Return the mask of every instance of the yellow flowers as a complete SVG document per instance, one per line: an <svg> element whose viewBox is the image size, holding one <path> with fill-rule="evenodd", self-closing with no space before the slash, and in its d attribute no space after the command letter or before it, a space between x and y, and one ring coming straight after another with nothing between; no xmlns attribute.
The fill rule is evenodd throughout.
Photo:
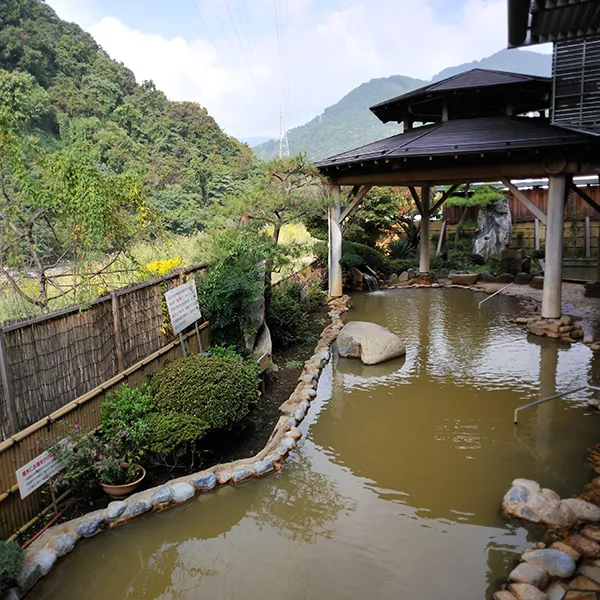
<svg viewBox="0 0 600 600"><path fill-rule="evenodd" d="M184 264L181 257L172 258L161 260L155 260L142 266L142 271L149 273L154 276L163 276L178 268L182 268Z"/></svg>

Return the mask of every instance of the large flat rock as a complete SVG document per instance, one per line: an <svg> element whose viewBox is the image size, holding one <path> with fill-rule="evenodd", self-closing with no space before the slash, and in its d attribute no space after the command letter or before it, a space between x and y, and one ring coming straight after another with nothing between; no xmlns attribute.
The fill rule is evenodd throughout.
<svg viewBox="0 0 600 600"><path fill-rule="evenodd" d="M383 326L374 323L358 321L351 321L345 325L338 336L337 342L339 355L343 357L353 357L360 358L363 363L369 365L374 365L397 357L404 356L406 352L405 346L400 338Z"/></svg>

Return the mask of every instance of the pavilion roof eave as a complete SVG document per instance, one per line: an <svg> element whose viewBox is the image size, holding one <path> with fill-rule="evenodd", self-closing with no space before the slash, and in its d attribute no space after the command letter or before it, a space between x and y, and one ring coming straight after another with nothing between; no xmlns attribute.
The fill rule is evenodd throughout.
<svg viewBox="0 0 600 600"><path fill-rule="evenodd" d="M516 157L511 158L507 156L504 160L490 162L480 157L473 157L472 161L463 161L453 165L450 161L430 160L427 166L404 166L395 170L392 163L382 163L369 169L345 168L337 168L320 169L331 181L339 185L415 186L430 185L444 185L501 181L503 178L516 179L545 178L558 174L583 175L600 175L600 163L586 163L579 160L553 162L557 157L539 156L536 160L524 161Z"/></svg>

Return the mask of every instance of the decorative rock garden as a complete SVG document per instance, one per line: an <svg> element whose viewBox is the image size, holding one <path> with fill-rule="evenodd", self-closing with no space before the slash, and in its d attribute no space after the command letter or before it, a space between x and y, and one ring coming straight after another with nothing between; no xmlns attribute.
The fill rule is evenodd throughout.
<svg viewBox="0 0 600 600"><path fill-rule="evenodd" d="M535 481L524 479L516 479L504 497L502 505L503 510L508 516L520 518L529 522L543 524L562 535L562 539L553 542L548 549L540 542L534 548L526 550L521 557L521 562L510 572L505 588L494 594L494 600L600 600L600 531L600 507L581 498L561 499L554 491L543 488Z"/></svg>
<svg viewBox="0 0 600 600"><path fill-rule="evenodd" d="M563 341L569 343L575 343L583 340L584 334L583 329L579 323L576 323L574 317L565 314L558 319L543 319L536 315L529 317L519 317L513 320L514 323L526 326L527 333L541 337L546 337Z"/></svg>
<svg viewBox="0 0 600 600"><path fill-rule="evenodd" d="M24 565L17 582L19 587L11 590L12 597L21 598L43 577L52 569L58 559L69 553L85 538L91 537L106 529L122 525L134 518L147 513L160 511L187 502L199 494L209 492L223 485L230 484L237 485L254 478L259 478L280 470L289 452L295 448L302 434L298 427L305 417L312 401L316 396L316 390L321 372L329 360L331 346L344 326L340 316L349 310L350 297L344 296L329 301L331 323L323 330L312 357L306 361L296 389L280 407L281 415L265 447L253 457L215 466L201 472L178 478L160 486L137 493L124 500L113 501L105 508L48 529L32 543L27 551Z"/></svg>

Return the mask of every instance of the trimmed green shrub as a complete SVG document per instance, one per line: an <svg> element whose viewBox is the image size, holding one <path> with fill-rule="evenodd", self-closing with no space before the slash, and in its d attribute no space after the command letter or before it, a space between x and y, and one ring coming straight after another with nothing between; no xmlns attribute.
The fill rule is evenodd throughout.
<svg viewBox="0 0 600 600"><path fill-rule="evenodd" d="M410 259L415 257L415 250L413 246L406 240L402 239L398 239L391 243L388 248L390 257L393 259Z"/></svg>
<svg viewBox="0 0 600 600"><path fill-rule="evenodd" d="M500 264L500 273L509 273L515 275L520 272L520 261L516 258L510 258L506 257L501 259Z"/></svg>
<svg viewBox="0 0 600 600"><path fill-rule="evenodd" d="M545 257L545 247L541 247L541 248L532 252L532 258L537 260L546 258Z"/></svg>
<svg viewBox="0 0 600 600"><path fill-rule="evenodd" d="M193 449L196 443L208 432L209 428L205 421L193 414L183 413L161 413L155 412L145 416L142 422L147 432L147 450L152 454L164 456L181 454Z"/></svg>
<svg viewBox="0 0 600 600"><path fill-rule="evenodd" d="M389 260L384 253L374 248L372 248L363 244L359 244L353 243L352 247L355 253L362 257L366 265L375 270L383 273L387 275L389 274Z"/></svg>
<svg viewBox="0 0 600 600"><path fill-rule="evenodd" d="M394 273L399 274L410 269L418 269L419 261L415 258L411 259L406 259L390 260L389 265L390 273Z"/></svg>
<svg viewBox="0 0 600 600"><path fill-rule="evenodd" d="M258 401L259 374L255 363L243 363L231 358L220 358L209 356L194 355L175 359L154 376L150 383L152 398L158 412L167 413L184 413L195 416L211 429L227 430L245 418Z"/></svg>
<svg viewBox="0 0 600 600"><path fill-rule="evenodd" d="M14 583L20 572L23 562L23 552L15 542L7 542L0 539L0 597L3 597Z"/></svg>
<svg viewBox="0 0 600 600"><path fill-rule="evenodd" d="M305 340L308 330L308 321L309 303L302 298L302 285L293 281L286 281L273 290L270 304L267 308L266 319L271 333L274 349L285 349Z"/></svg>

